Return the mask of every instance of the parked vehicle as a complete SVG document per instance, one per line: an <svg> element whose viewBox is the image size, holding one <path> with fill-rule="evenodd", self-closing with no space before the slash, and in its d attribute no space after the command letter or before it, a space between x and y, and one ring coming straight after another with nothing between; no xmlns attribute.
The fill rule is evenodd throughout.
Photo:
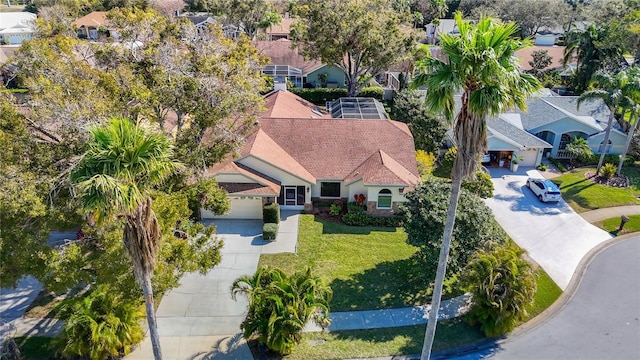
<svg viewBox="0 0 640 360"><path fill-rule="evenodd" d="M533 178L529 177L527 181L527 185L538 198L541 202L558 202L561 198L561 194L559 189L557 185L549 180L544 179L540 178Z"/></svg>

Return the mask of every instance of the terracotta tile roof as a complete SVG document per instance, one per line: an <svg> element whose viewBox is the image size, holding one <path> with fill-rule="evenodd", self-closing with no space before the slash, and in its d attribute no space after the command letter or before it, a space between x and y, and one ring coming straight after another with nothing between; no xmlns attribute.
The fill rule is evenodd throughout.
<svg viewBox="0 0 640 360"><path fill-rule="evenodd" d="M260 53L266 56L270 59L270 64L275 65L287 65L302 69L303 75L322 66L322 62L315 60L305 60L303 56L298 52L298 48L293 49L291 48L292 42L286 39L281 39L276 41L254 41L253 43Z"/></svg>
<svg viewBox="0 0 640 360"><path fill-rule="evenodd" d="M416 164L413 138L406 125L392 120L311 119L271 119L265 118L260 120L260 129L255 137L261 137L262 147L255 146L256 141L248 141L245 148L251 149L251 153L282 168L281 162L295 164L303 167L313 178L343 180L351 174L376 152L380 150L417 178L418 174ZM394 165L388 165L392 173L403 173ZM372 177L370 181L389 180ZM402 183L406 182L408 178L404 176ZM270 139L268 144L265 138ZM388 161L384 164L392 164Z"/></svg>
<svg viewBox="0 0 640 360"><path fill-rule="evenodd" d="M416 175L392 158L382 150L378 150L367 159L343 180L348 184L362 179L365 185L379 184L380 185L402 184L406 186L411 186L417 183L418 179Z"/></svg>
<svg viewBox="0 0 640 360"><path fill-rule="evenodd" d="M527 48L523 49L516 52L516 55L520 58L521 62L521 69L525 70L529 70L533 67L528 63L533 59L532 53L536 51L543 50L547 50L552 59L552 61L548 68L562 68L562 64L564 53L565 46L534 46ZM575 61L571 61L570 63L575 63Z"/></svg>
<svg viewBox="0 0 640 360"><path fill-rule="evenodd" d="M272 35L288 35L290 31L291 25L297 20L293 18L283 18L279 24L274 25L271 27L265 30L266 33Z"/></svg>
<svg viewBox="0 0 640 360"><path fill-rule="evenodd" d="M70 24L77 27L86 26L94 26L109 25L109 21L106 17L106 12L102 11L94 11L78 19Z"/></svg>
<svg viewBox="0 0 640 360"><path fill-rule="evenodd" d="M265 96L265 106L268 110L264 113L260 117L273 118L330 118L331 116L317 106L287 91L280 90L278 91L273 91Z"/></svg>
<svg viewBox="0 0 640 360"><path fill-rule="evenodd" d="M214 174L218 175L227 174L239 174L257 182L254 183L239 183L219 182L219 185L224 188L228 192L232 194L236 193L240 194L263 195L277 196L280 192L280 182L266 175L249 168L243 165L235 163L230 157L225 161L208 168L206 174L210 176Z"/></svg>
<svg viewBox="0 0 640 360"><path fill-rule="evenodd" d="M242 152L242 157L252 156L275 166L310 183L316 183L316 177L309 172L305 167L293 157L291 153L282 148L280 143L271 138L261 127L245 141L245 146ZM308 119L301 119L304 121L312 121Z"/></svg>

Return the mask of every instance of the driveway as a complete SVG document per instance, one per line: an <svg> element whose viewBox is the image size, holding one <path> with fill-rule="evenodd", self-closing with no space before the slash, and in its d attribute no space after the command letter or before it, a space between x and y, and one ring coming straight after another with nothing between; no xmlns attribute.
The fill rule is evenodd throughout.
<svg viewBox="0 0 640 360"><path fill-rule="evenodd" d="M496 219L516 243L527 251L528 255L542 267L562 290L566 289L581 259L593 248L599 244L612 238L610 234L590 224L579 215L564 201L556 203L541 203L526 185L528 173L537 173L536 169L529 167L521 167L517 173L504 169L490 169L492 180L495 188L494 197L485 200L486 204L493 210Z"/></svg>
<svg viewBox="0 0 640 360"><path fill-rule="evenodd" d="M617 240L596 251L595 257L581 267L579 277L571 285L572 289L577 289L566 294L541 316L541 321L536 319L503 340L487 345L484 349L455 359L640 359L640 276L640 235L625 236L624 240Z"/></svg>
<svg viewBox="0 0 640 360"><path fill-rule="evenodd" d="M229 358L242 359L251 357L249 350L240 335L240 325L244 318L248 304L246 298L241 296L235 301L231 298L230 289L233 282L240 276L254 274L257 269L260 253L296 252L299 216L297 212L282 211L277 241L262 241L262 220L222 220L204 221L216 225L216 232L224 241L224 246L221 252L222 262L207 274L191 273L185 275L180 281L181 285L164 295L156 314L161 345L164 359ZM149 336L146 337L139 348L127 357L127 359L148 359L153 358Z"/></svg>

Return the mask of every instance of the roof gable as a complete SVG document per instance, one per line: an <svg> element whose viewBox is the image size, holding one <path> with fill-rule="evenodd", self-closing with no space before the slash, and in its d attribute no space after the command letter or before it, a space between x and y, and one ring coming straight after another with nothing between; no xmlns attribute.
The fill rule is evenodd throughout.
<svg viewBox="0 0 640 360"><path fill-rule="evenodd" d="M299 48L292 48L292 41L285 39L281 39L276 41L254 41L253 44L261 54L267 56L270 60L270 64L275 65L287 65L302 69L303 74L307 74L311 70L316 69L323 66L322 62L310 59L305 61L304 57L299 53Z"/></svg>
<svg viewBox="0 0 640 360"><path fill-rule="evenodd" d="M418 177L392 158L381 149L375 152L351 173L344 180L347 185L361 179L365 185L388 185L393 184L409 186L417 183Z"/></svg>
<svg viewBox="0 0 640 360"><path fill-rule="evenodd" d="M255 194L278 195L280 191L280 183L276 180L264 174L260 173L241 164L238 164L230 158L225 162L214 165L207 170L207 174L214 174L218 175L225 174L235 174L240 175L246 178L248 182L235 182L233 183L219 182L219 185L223 187L227 192L232 193Z"/></svg>
<svg viewBox="0 0 640 360"><path fill-rule="evenodd" d="M109 25L109 21L106 16L106 11L94 11L74 21L71 25L79 27L86 26L94 26Z"/></svg>
<svg viewBox="0 0 640 360"><path fill-rule="evenodd" d="M278 91L273 91L265 96L265 107L268 109L260 116L270 118L329 118L331 117L315 105L285 90L276 90Z"/></svg>
<svg viewBox="0 0 640 360"><path fill-rule="evenodd" d="M275 141L261 128L248 140L242 153L243 157L252 156L277 167L310 183L316 183L316 178L310 172L295 159Z"/></svg>

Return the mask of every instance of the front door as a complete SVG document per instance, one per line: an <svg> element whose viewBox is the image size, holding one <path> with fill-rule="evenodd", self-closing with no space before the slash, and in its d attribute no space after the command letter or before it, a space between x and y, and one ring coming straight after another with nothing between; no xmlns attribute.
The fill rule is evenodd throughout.
<svg viewBox="0 0 640 360"><path fill-rule="evenodd" d="M300 209L304 208L305 198L305 186L285 186L287 185L281 187L281 192L278 198L278 204L287 209Z"/></svg>

